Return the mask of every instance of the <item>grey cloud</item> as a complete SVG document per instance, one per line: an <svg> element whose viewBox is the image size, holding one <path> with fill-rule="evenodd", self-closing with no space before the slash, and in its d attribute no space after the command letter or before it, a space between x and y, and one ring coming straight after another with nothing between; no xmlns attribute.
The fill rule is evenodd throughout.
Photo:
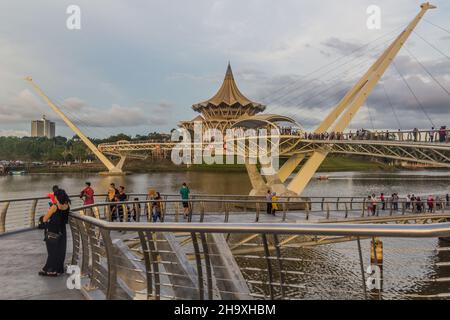
<svg viewBox="0 0 450 320"><path fill-rule="evenodd" d="M259 86L265 90L257 92L256 97L269 93L270 98L265 101L269 104L268 112L280 113L291 116L307 128L313 128L318 125L325 116L340 100L359 78L355 77L330 81L324 80L325 84L295 76L264 77ZM394 112L403 128L430 128L431 124L424 112L411 93L398 73L391 66L391 68L369 98L366 106L362 107L350 126L352 128L358 128L362 127L371 128L372 124L378 129L399 128ZM396 61L396 65L418 98L427 114L437 126L450 124L450 97L430 77L417 62L408 56L400 56ZM440 59L421 62L444 87L450 90L449 65ZM394 108L393 112L382 86L384 85ZM283 98L282 93L287 94Z"/></svg>
<svg viewBox="0 0 450 320"><path fill-rule="evenodd" d="M174 106L167 102L163 102L153 105L143 103L131 107L114 104L108 108L101 108L91 106L78 97L72 97L64 99L60 106L62 111L76 124L81 126L111 128L118 127L130 127L148 125L165 124L164 114ZM62 121L52 111L49 107L40 102L30 91L26 89L21 92L7 103L0 105L0 123L21 123L40 118L44 114L50 119L62 124Z"/></svg>
<svg viewBox="0 0 450 320"><path fill-rule="evenodd" d="M335 37L331 37L323 42L321 44L327 48L331 49L337 53L344 56L354 53L356 50L355 56L361 56L365 54L364 50L361 50L357 51L359 49L362 47L362 44L354 42L346 41L340 39Z"/></svg>

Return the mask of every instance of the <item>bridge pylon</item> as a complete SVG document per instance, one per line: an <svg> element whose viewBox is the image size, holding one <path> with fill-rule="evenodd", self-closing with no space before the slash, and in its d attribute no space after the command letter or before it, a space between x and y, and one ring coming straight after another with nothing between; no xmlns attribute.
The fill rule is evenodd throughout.
<svg viewBox="0 0 450 320"><path fill-rule="evenodd" d="M347 93L314 132L318 135L330 130L334 132L342 132L347 128L351 121L377 85L381 78L420 21L428 10L437 8L428 2L421 5L421 10L405 29L398 36L392 44L388 47L363 76ZM325 146L323 148L315 150L293 179L287 186L287 190L298 195L300 195L326 158L329 153L329 147ZM287 162L291 164L279 173L280 178L284 178L295 170L297 166L295 161L291 160Z"/></svg>
<svg viewBox="0 0 450 320"><path fill-rule="evenodd" d="M32 77L26 77L25 80L29 82L40 96L43 98L50 107L67 125L85 144L93 153L103 164L109 171L99 173L102 175L123 175L126 173L122 170L126 157L127 156L121 156L119 163L115 165L101 152L98 149L89 139L88 137L84 135L80 129L62 112L50 99L33 81Z"/></svg>

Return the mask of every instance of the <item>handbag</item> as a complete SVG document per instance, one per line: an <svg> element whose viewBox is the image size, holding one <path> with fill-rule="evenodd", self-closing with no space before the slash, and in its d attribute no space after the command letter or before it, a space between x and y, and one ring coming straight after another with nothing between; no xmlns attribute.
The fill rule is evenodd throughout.
<svg viewBox="0 0 450 320"><path fill-rule="evenodd" d="M62 235L60 234L62 233L56 233L47 231L45 235L45 241L50 242L55 242L59 241Z"/></svg>
<svg viewBox="0 0 450 320"><path fill-rule="evenodd" d="M38 229L45 230L47 227L47 223L43 221L44 217L45 216L41 216L39 219L38 224Z"/></svg>

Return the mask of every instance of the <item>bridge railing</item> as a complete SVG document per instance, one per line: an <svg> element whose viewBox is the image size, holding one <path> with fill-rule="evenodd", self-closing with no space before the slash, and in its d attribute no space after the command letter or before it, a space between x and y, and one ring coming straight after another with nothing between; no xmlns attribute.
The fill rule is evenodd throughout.
<svg viewBox="0 0 450 320"><path fill-rule="evenodd" d="M432 143L450 143L450 130L446 130L442 131L438 130L430 131L432 130L404 131L366 131L361 132L331 133L320 134L308 133L303 134L299 137L309 140L331 140L336 141L340 140L351 141L365 140L380 141L421 142Z"/></svg>
<svg viewBox="0 0 450 320"><path fill-rule="evenodd" d="M384 217L424 213L442 213L450 206L447 195L436 195L430 211L425 197L421 202L409 202L404 199L394 200L387 197L384 204L380 200L370 201L362 197L312 197L308 198L300 197L281 197L272 205L276 209L275 217L267 213L268 201L263 197L255 197L240 195L193 195L191 199L187 201L188 209L184 208L183 202L178 194L163 194L161 200L157 201L160 208L160 214L157 221L176 222L283 222L358 219L373 217ZM114 220L153 221L153 209L155 200L149 200L147 194L131 193L127 202L105 202L106 194L100 194L95 197L96 204L84 207L80 210L88 211L99 218L110 221ZM0 200L0 234L25 229L36 227L38 219L48 211L50 199L46 197L36 197L34 198ZM72 208L81 208L83 200L77 195L71 195Z"/></svg>
<svg viewBox="0 0 450 320"><path fill-rule="evenodd" d="M370 201L364 198L336 198L331 200L326 198L304 199L292 199L286 198L280 199L275 202L268 202L264 199L241 200L237 199L219 199L197 198L182 202L179 198L168 200L169 196L164 200L143 200L120 202L99 203L72 210L80 210L85 214L109 221L188 222L221 222L226 223L259 222L273 222L320 221L366 220L376 217L389 217L425 213L445 213L449 204L445 197L436 197L432 204L421 201L415 201L409 202L403 199L396 201L387 198L384 203L380 200ZM275 211L272 215L271 208Z"/></svg>
<svg viewBox="0 0 450 320"><path fill-rule="evenodd" d="M238 224L208 223L112 223L73 212L69 218L74 243L72 264L81 267L84 290L94 296L106 299L148 299L152 300L169 299L233 299L405 299L422 297L431 290L436 298L448 296L447 280L438 273L424 275L429 263L448 264L440 249L436 249L435 239L439 237L450 237L450 223L430 225L360 225L338 224L267 224L245 223ZM433 285L444 283L445 292L437 294ZM433 252L438 255L436 261L430 262L429 255ZM383 265L383 257L397 262ZM313 250L313 243L327 246ZM329 244L331 240L341 243L337 245ZM380 251L382 241L388 244Z"/></svg>

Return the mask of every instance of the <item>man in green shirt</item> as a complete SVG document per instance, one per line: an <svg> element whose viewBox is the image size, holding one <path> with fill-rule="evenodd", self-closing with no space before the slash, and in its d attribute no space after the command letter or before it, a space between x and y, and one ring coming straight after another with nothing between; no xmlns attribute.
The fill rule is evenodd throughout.
<svg viewBox="0 0 450 320"><path fill-rule="evenodd" d="M190 191L186 183L183 183L183 184L179 192L180 192L182 200L183 200L182 202L184 210L184 218L187 218L189 214L189 205Z"/></svg>

